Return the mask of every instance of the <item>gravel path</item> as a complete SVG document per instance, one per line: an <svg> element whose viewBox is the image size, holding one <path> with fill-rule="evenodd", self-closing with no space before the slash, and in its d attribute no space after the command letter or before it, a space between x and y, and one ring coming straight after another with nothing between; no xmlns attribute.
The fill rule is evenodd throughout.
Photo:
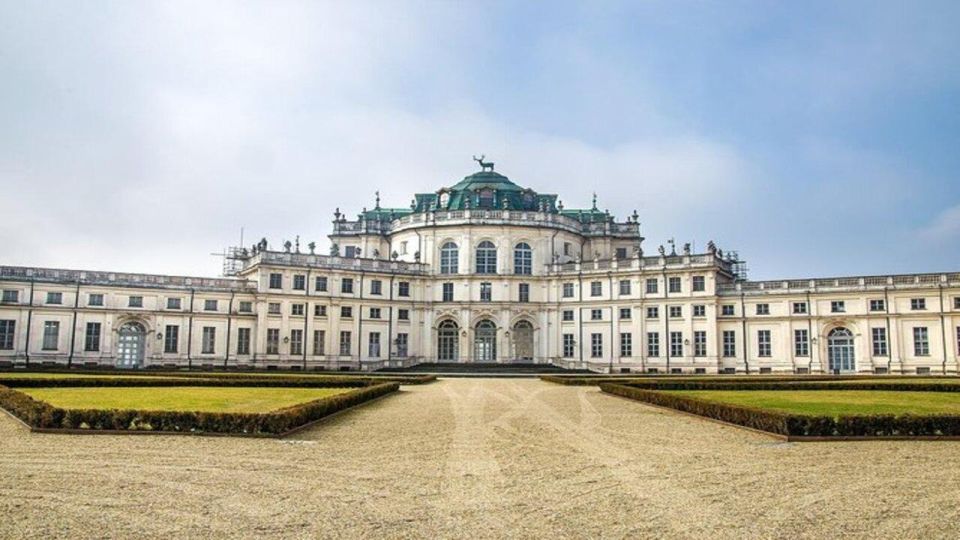
<svg viewBox="0 0 960 540"><path fill-rule="evenodd" d="M0 414L0 538L49 537L434 537L806 537L834 536L939 538L960 536L960 444L947 442L781 443L761 435L655 409L584 387L565 387L528 379L451 379L432 384L406 387L399 393L339 416L285 441L196 437L32 435L8 417Z"/></svg>

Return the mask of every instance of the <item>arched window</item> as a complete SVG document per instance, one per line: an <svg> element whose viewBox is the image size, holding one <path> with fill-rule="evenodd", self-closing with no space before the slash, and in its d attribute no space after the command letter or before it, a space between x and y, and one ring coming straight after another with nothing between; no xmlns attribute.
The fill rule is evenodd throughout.
<svg viewBox="0 0 960 540"><path fill-rule="evenodd" d="M453 321L447 320L440 323L438 330L437 360L441 362L445 361L450 362L455 362L459 360L458 347L459 340L458 333L458 325Z"/></svg>
<svg viewBox="0 0 960 540"><path fill-rule="evenodd" d="M458 273L458 245L452 242L447 242L442 245L440 252L440 274L454 274Z"/></svg>
<svg viewBox="0 0 960 540"><path fill-rule="evenodd" d="M476 325L475 330L474 353L474 361L479 363L492 362L496 362L496 326L491 320L483 320Z"/></svg>
<svg viewBox="0 0 960 540"><path fill-rule="evenodd" d="M839 327L832 330L828 335L828 368L832 373L854 372L856 368L854 349L854 338L851 331L843 327Z"/></svg>
<svg viewBox="0 0 960 540"><path fill-rule="evenodd" d="M478 246L476 250L476 273L481 274L494 274L497 272L496 268L497 250L493 243L489 241L483 241Z"/></svg>
<svg viewBox="0 0 960 540"><path fill-rule="evenodd" d="M516 245L514 249L514 274L529 275L532 273L532 251L530 247L527 243L521 242Z"/></svg>

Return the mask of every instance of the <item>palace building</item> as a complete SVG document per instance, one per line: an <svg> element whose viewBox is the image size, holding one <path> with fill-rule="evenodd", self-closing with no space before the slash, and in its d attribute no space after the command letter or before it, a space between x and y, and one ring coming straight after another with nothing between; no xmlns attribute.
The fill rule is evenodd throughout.
<svg viewBox="0 0 960 540"><path fill-rule="evenodd" d="M299 242L272 250L265 240L253 246L230 248L223 278L191 277L0 266L0 366L225 367L231 368L369 370L426 363L535 363L613 373L840 373L957 374L960 366L960 273L747 281L739 258L709 243L704 253L692 253L689 245L644 252L637 212L621 221L596 207L566 209L555 194L545 194L517 185L480 158L481 170L433 193L416 194L407 208L383 208L379 200L352 220L336 210L329 255L300 251Z"/></svg>

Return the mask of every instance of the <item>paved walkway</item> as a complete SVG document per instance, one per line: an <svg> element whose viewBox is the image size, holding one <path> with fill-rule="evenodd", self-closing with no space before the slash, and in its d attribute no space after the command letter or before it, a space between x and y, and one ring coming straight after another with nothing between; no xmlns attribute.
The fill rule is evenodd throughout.
<svg viewBox="0 0 960 540"><path fill-rule="evenodd" d="M583 387L564 387L530 379L447 379L434 384L404 388L402 392L340 416L286 441L199 437L32 435L0 414L0 538L35 536L85 537L256 536L311 537L810 537L956 537L960 532L960 444L944 442L783 443L745 431L655 409Z"/></svg>

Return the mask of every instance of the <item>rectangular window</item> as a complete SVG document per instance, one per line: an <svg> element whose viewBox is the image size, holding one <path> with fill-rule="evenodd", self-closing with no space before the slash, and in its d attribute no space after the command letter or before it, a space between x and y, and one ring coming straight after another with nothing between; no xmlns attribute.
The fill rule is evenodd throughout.
<svg viewBox="0 0 960 540"><path fill-rule="evenodd" d="M597 297L602 295L602 282L596 281L591 282L591 297Z"/></svg>
<svg viewBox="0 0 960 540"><path fill-rule="evenodd" d="M911 301L911 310L926 310L926 305L925 298L912 298Z"/></svg>
<svg viewBox="0 0 960 540"><path fill-rule="evenodd" d="M282 273L271 273L269 276L269 289L282 289Z"/></svg>
<svg viewBox="0 0 960 540"><path fill-rule="evenodd" d="M86 326L84 350L88 352L95 352L100 350L101 328L101 323L97 322L88 322Z"/></svg>
<svg viewBox="0 0 960 540"><path fill-rule="evenodd" d="M88 306L104 306L104 294L90 294L88 297Z"/></svg>
<svg viewBox="0 0 960 540"><path fill-rule="evenodd" d="M671 357L682 357L684 353L683 350L683 336L682 332L670 332L670 353Z"/></svg>
<svg viewBox="0 0 960 540"><path fill-rule="evenodd" d="M215 350L216 327L205 326L202 330L202 345L201 354L214 354Z"/></svg>
<svg viewBox="0 0 960 540"><path fill-rule="evenodd" d="M693 317L699 317L701 318L706 316L705 311L705 305L693 305Z"/></svg>
<svg viewBox="0 0 960 540"><path fill-rule="evenodd" d="M519 283L518 288L519 302L526 303L530 301L530 292L528 283Z"/></svg>
<svg viewBox="0 0 960 540"><path fill-rule="evenodd" d="M352 318L352 306L341 306L340 315L341 318Z"/></svg>
<svg viewBox="0 0 960 540"><path fill-rule="evenodd" d="M874 299L869 301L869 305L870 311L874 312L881 311L885 311L885 300L881 299Z"/></svg>
<svg viewBox="0 0 960 540"><path fill-rule="evenodd" d="M342 356L347 356L351 355L352 347L352 335L350 331L341 331L340 333L339 354Z"/></svg>
<svg viewBox="0 0 960 540"><path fill-rule="evenodd" d="M341 294L353 294L353 278L342 278L341 285Z"/></svg>
<svg viewBox="0 0 960 540"><path fill-rule="evenodd" d="M800 357L805 357L809 356L809 337L807 329L795 329L794 333L795 337L795 356Z"/></svg>
<svg viewBox="0 0 960 540"><path fill-rule="evenodd" d="M562 353L564 358L570 358L574 356L575 350L574 334L563 334L563 349Z"/></svg>
<svg viewBox="0 0 960 540"><path fill-rule="evenodd" d="M293 284L292 286L293 290L306 290L306 275L296 274L293 277Z"/></svg>
<svg viewBox="0 0 960 540"><path fill-rule="evenodd" d="M252 313L252 301L240 301L238 307L238 313Z"/></svg>
<svg viewBox="0 0 960 540"><path fill-rule="evenodd" d="M735 306L731 304L724 304L721 308L721 316L735 316Z"/></svg>
<svg viewBox="0 0 960 540"><path fill-rule="evenodd" d="M621 280L619 283L619 296L629 296L631 293L631 282L628 280Z"/></svg>
<svg viewBox="0 0 960 540"><path fill-rule="evenodd" d="M280 329L276 328L267 328L266 345L266 354L275 355L279 353Z"/></svg>
<svg viewBox="0 0 960 540"><path fill-rule="evenodd" d="M402 309L398 309L398 320L404 321L408 321L410 317L409 316L409 311L408 309L404 309L400 308Z"/></svg>
<svg viewBox="0 0 960 540"><path fill-rule="evenodd" d="M960 310L960 296L956 297L954 297L953 308L954 309L956 310Z"/></svg>
<svg viewBox="0 0 960 540"><path fill-rule="evenodd" d="M693 276L692 281L692 288L693 292L705 292L705 276Z"/></svg>
<svg viewBox="0 0 960 540"><path fill-rule="evenodd" d="M617 259L626 259L627 257L627 248L623 247L618 247L615 251L615 255Z"/></svg>
<svg viewBox="0 0 960 540"><path fill-rule="evenodd" d="M442 283L442 302L452 302L454 299L454 283Z"/></svg>
<svg viewBox="0 0 960 540"><path fill-rule="evenodd" d="M659 333L657 332L647 332L647 355L650 357L659 357L660 352Z"/></svg>
<svg viewBox="0 0 960 540"><path fill-rule="evenodd" d="M380 319L381 317L381 308L376 307L372 307L371 309L370 307L369 315L371 319Z"/></svg>
<svg viewBox="0 0 960 540"><path fill-rule="evenodd" d="M58 348L60 322L56 321L46 321L44 324L44 328L42 346L42 350L57 350Z"/></svg>
<svg viewBox="0 0 960 540"><path fill-rule="evenodd" d="M831 313L845 313L845 301L831 301Z"/></svg>
<svg viewBox="0 0 960 540"><path fill-rule="evenodd" d="M771 330L758 330L758 357L770 357L772 352L771 337Z"/></svg>
<svg viewBox="0 0 960 540"><path fill-rule="evenodd" d="M888 355L888 350L886 328L884 327L871 328L872 340L872 346L873 356L877 356L884 357Z"/></svg>
<svg viewBox="0 0 960 540"><path fill-rule="evenodd" d="M218 311L218 300L212 300L208 299L204 301L204 311Z"/></svg>
<svg viewBox="0 0 960 540"><path fill-rule="evenodd" d="M682 318L682 306L669 306L669 314L670 318Z"/></svg>
<svg viewBox="0 0 960 540"><path fill-rule="evenodd" d="M182 309L182 298L167 298L166 308L170 310L178 310Z"/></svg>
<svg viewBox="0 0 960 540"><path fill-rule="evenodd" d="M756 304L756 314L759 315L769 315L769 304L763 303L759 304Z"/></svg>
<svg viewBox="0 0 960 540"><path fill-rule="evenodd" d="M681 277L670 277L668 281L668 289L670 293L681 293Z"/></svg>
<svg viewBox="0 0 960 540"><path fill-rule="evenodd" d="M303 329L292 329L290 333L290 355L303 355Z"/></svg>
<svg viewBox="0 0 960 540"><path fill-rule="evenodd" d="M14 342L16 325L16 320L0 320L0 350L13 350L14 346Z"/></svg>
<svg viewBox="0 0 960 540"><path fill-rule="evenodd" d="M574 283L564 283L562 286L562 298L574 298Z"/></svg>
<svg viewBox="0 0 960 540"><path fill-rule="evenodd" d="M130 296L128 300L128 307L135 308L143 308L143 296Z"/></svg>
<svg viewBox="0 0 960 540"><path fill-rule="evenodd" d="M646 294L656 294L658 291L658 280L655 278L651 278L646 280Z"/></svg>
<svg viewBox="0 0 960 540"><path fill-rule="evenodd" d="M929 348L928 331L927 327L914 327L913 331L914 343L914 352L915 356L929 356L930 353Z"/></svg>
<svg viewBox="0 0 960 540"><path fill-rule="evenodd" d="M292 303L291 306L291 316L305 316L305 304L301 303Z"/></svg>
<svg viewBox="0 0 960 540"><path fill-rule="evenodd" d="M960 353L960 326L958 326L956 330L957 350L959 355Z"/></svg>
<svg viewBox="0 0 960 540"><path fill-rule="evenodd" d="M281 315L281 303L272 302L268 304L268 314L273 315Z"/></svg>
<svg viewBox="0 0 960 540"><path fill-rule="evenodd" d="M699 357L705 357L707 354L707 339L705 331L694 331L694 356Z"/></svg>
<svg viewBox="0 0 960 540"><path fill-rule="evenodd" d="M652 307L647 307L646 314L647 319L659 319L659 308L656 306L650 306Z"/></svg>
<svg viewBox="0 0 960 540"><path fill-rule="evenodd" d="M251 328L242 327L237 329L238 332L237 337L237 355L250 355L251 339Z"/></svg>
<svg viewBox="0 0 960 540"><path fill-rule="evenodd" d="M595 358L599 358L603 356L603 349L602 334L598 333L591 333L591 357Z"/></svg>
<svg viewBox="0 0 960 540"><path fill-rule="evenodd" d="M736 356L736 335L735 331L729 330L724 330L722 334L723 346L723 356L729 358Z"/></svg>
<svg viewBox="0 0 960 540"><path fill-rule="evenodd" d="M628 308L620 308L619 311L619 319L623 320L627 320L631 319L632 313L632 312L631 308L627 307Z"/></svg>
<svg viewBox="0 0 960 540"><path fill-rule="evenodd" d="M398 357L404 357L408 356L408 341L409 341L407 333L398 333L396 339L396 353Z"/></svg>
<svg viewBox="0 0 960 540"><path fill-rule="evenodd" d="M164 335L164 353L178 353L179 335L179 325L166 325Z"/></svg>
<svg viewBox="0 0 960 540"><path fill-rule="evenodd" d="M327 305L314 305L314 317L327 317Z"/></svg>
<svg viewBox="0 0 960 540"><path fill-rule="evenodd" d="M410 297L410 283L408 282L402 281L398 283L398 297Z"/></svg>
<svg viewBox="0 0 960 540"><path fill-rule="evenodd" d="M19 303L19 290L2 290L2 303Z"/></svg>
<svg viewBox="0 0 960 540"><path fill-rule="evenodd" d="M382 295L382 280L371 280L370 285L370 295Z"/></svg>
<svg viewBox="0 0 960 540"><path fill-rule="evenodd" d="M600 309L592 309L591 312L591 320L595 321L602 320L602 310Z"/></svg>
<svg viewBox="0 0 960 540"><path fill-rule="evenodd" d="M564 310L562 313L562 320L565 322L569 322L574 320L574 311L572 310Z"/></svg>
<svg viewBox="0 0 960 540"><path fill-rule="evenodd" d="M62 304L62 292L48 292L46 299L46 304Z"/></svg>
<svg viewBox="0 0 960 540"><path fill-rule="evenodd" d="M807 302L793 302L792 306L792 310L794 314L807 314Z"/></svg>
<svg viewBox="0 0 960 540"><path fill-rule="evenodd" d="M488 302L492 301L492 284L488 282L480 282L480 302Z"/></svg>
<svg viewBox="0 0 960 540"><path fill-rule="evenodd" d="M328 278L325 276L316 276L315 279L315 292L328 292Z"/></svg>
<svg viewBox="0 0 960 540"><path fill-rule="evenodd" d="M345 246L345 257L350 258L355 258L359 257L360 253L360 249L356 246Z"/></svg>
<svg viewBox="0 0 960 540"><path fill-rule="evenodd" d="M313 356L321 356L325 355L325 330L314 330L313 335Z"/></svg>
<svg viewBox="0 0 960 540"><path fill-rule="evenodd" d="M628 357L632 356L632 333L620 333L620 357Z"/></svg>
<svg viewBox="0 0 960 540"><path fill-rule="evenodd" d="M380 332L371 332L368 336L368 356L374 358L380 358Z"/></svg>

